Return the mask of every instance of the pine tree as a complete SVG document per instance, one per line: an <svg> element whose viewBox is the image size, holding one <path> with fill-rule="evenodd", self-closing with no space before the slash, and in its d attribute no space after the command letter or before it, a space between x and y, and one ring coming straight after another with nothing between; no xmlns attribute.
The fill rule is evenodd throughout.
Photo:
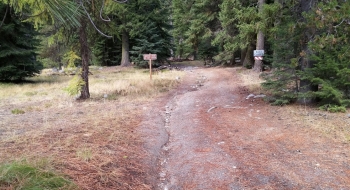
<svg viewBox="0 0 350 190"><path fill-rule="evenodd" d="M10 6L0 3L0 15L4 15L3 21L0 28L0 80L22 80L26 77L30 77L40 73L40 71L42 68L42 64L36 60L36 55L35 51L38 44L38 42L35 37L36 37L37 33L34 29L33 24L21 22L20 17L14 14L13 15L13 10Z"/></svg>
<svg viewBox="0 0 350 190"><path fill-rule="evenodd" d="M132 49L130 52L132 56L131 60L140 66L144 66L149 63L143 59L143 54L147 54L149 53L153 54L157 54L157 62L165 62L171 55L170 48L171 50L171 37L166 31L159 27L156 23L149 20L148 22L144 22L145 26L144 30L137 36L136 35L135 40L132 44Z"/></svg>
<svg viewBox="0 0 350 190"><path fill-rule="evenodd" d="M169 6L170 1L150 0L151 1L133 0L128 0L128 2L123 4L107 4L106 9L107 13L113 16L113 22L115 23L115 27L113 27L113 34L122 41L122 53L121 66L131 66L130 56L130 52L132 52L134 61L140 60L140 54L141 53L151 53L149 52L159 53L159 59L164 59L165 56L170 56L170 37L168 33L170 23ZM151 49L143 49L147 47ZM150 33L151 30L155 33ZM136 48L133 48L134 44ZM136 55L137 52L139 55Z"/></svg>
<svg viewBox="0 0 350 190"><path fill-rule="evenodd" d="M326 3L319 3L307 16L308 26L314 28L315 33L312 41L309 41L308 45L312 52L310 59L314 62L313 66L305 71L302 75L303 79L310 81L312 85L317 86L318 90L303 93L319 100L321 106L327 106L331 105L340 106L350 106L350 56L349 52L350 48L350 2L337 0L332 0Z"/></svg>
<svg viewBox="0 0 350 190"><path fill-rule="evenodd" d="M223 28L216 37L214 41L215 44L223 43L224 50L221 55L221 58L233 61L233 57L236 52L241 52L241 61L245 67L252 67L254 60L253 55L253 51L256 45L257 23L260 19L256 5L256 1L248 0L250 1L236 0L223 0L223 2L220 6L221 10L219 14L219 18L222 24Z"/></svg>
<svg viewBox="0 0 350 190"><path fill-rule="evenodd" d="M190 21L189 10L192 4L193 4L193 0L189 1L177 0L172 0L172 20L173 20L172 24L174 28L172 31L172 35L174 39L175 50L175 54L176 58L182 58L188 55L193 50L186 43L185 45L185 40L186 38L185 33L188 29L191 23Z"/></svg>
<svg viewBox="0 0 350 190"><path fill-rule="evenodd" d="M300 76L299 76L297 71L300 70L299 62L301 58L299 54L302 50L302 44L298 43L303 39L304 26L296 22L301 16L300 4L291 2L282 4L283 3L275 2L274 4L266 5L264 9L265 12L269 12L270 18L273 22L275 26L268 30L267 37L268 42L271 44L272 54L266 56L272 63L273 73L265 76L263 75L266 81L263 85L266 89L270 90L272 96L269 100L275 105L283 105L296 100L298 96Z"/></svg>
<svg viewBox="0 0 350 190"><path fill-rule="evenodd" d="M121 42L118 38L107 38L98 34L93 35L95 38L90 40L92 40L91 44L93 44L92 51L93 55L93 59L92 64L100 66L115 66L120 64L121 60L121 47L116 44L118 44L122 43Z"/></svg>
<svg viewBox="0 0 350 190"><path fill-rule="evenodd" d="M174 29L173 34L174 38L174 42L176 46L176 54L180 57L186 56L187 57L191 55L194 59L203 58L207 58L212 57L215 53L208 52L211 50L216 50L218 45L212 45L211 42L214 37L214 33L216 33L221 27L218 17L219 9L219 5L221 4L221 0L217 1L206 0L200 1L184 1L174 0L172 6L173 4L173 21Z"/></svg>
<svg viewBox="0 0 350 190"><path fill-rule="evenodd" d="M349 91L350 80L349 76L350 72L349 55L348 56L350 33L350 28L348 23L350 8L350 2L333 0L326 3L310 1L274 3L281 8L275 9L275 26L269 30L269 34L268 39L272 45L273 53L272 57L274 70L273 74L266 77L267 81L264 85L266 88L270 89L274 97L274 103L280 105L296 100L300 100L304 103L308 103L312 100L317 100L323 108L330 109L334 111L345 111L341 106L350 106L350 95Z"/></svg>

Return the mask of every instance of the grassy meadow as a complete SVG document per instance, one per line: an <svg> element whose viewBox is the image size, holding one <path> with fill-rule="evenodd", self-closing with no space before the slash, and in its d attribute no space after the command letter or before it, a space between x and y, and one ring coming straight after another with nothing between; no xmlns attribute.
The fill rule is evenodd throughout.
<svg viewBox="0 0 350 190"><path fill-rule="evenodd" d="M142 180L143 171L139 171L138 159L142 157L139 152L141 142L138 136L133 131L141 120L141 112L149 106L148 101L153 99L177 85L185 72L175 70L160 72L153 75L153 80L150 80L148 70L131 68L111 67L96 68L92 66L89 78L91 99L84 101L77 101L64 90L73 76L61 75L51 75L50 72L45 71L39 76L29 79L31 81L21 84L14 84L0 83L0 164L0 189L29 189L20 181L27 181L19 174L11 173L11 169L24 165L24 170L14 170L31 178L29 174L48 176L57 175L53 171L60 177L62 172L67 178L55 177L54 183L61 183L62 186L53 187L48 189L83 188L115 187L128 190L129 186L147 188L142 181L135 179L131 181L130 175L139 176ZM43 160L47 160L45 168L50 167L50 172L35 166ZM75 186L65 181L66 179L74 182ZM18 177L11 178L5 176L9 174ZM37 186L44 189L48 186Z"/></svg>

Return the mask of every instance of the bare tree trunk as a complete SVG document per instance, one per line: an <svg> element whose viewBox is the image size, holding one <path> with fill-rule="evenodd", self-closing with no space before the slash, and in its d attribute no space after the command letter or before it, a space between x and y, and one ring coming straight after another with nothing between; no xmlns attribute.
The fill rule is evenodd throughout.
<svg viewBox="0 0 350 190"><path fill-rule="evenodd" d="M262 31L259 31L257 35L257 39L256 50L264 50L264 35ZM253 70L256 72L261 72L262 70L263 61L261 60L255 60L254 66ZM258 3L259 8L259 12L260 14L263 10L263 6L265 2L265 0L259 0Z"/></svg>
<svg viewBox="0 0 350 190"><path fill-rule="evenodd" d="M230 58L230 62L229 66L231 66L235 65L236 61L235 63L235 53L233 53L231 59Z"/></svg>
<svg viewBox="0 0 350 190"><path fill-rule="evenodd" d="M244 63L247 51L247 48L245 48L241 50L240 61L241 65L242 64Z"/></svg>
<svg viewBox="0 0 350 190"><path fill-rule="evenodd" d="M123 29L122 36L122 55L121 66L126 67L131 66L130 60L129 57L129 38L128 33L124 30Z"/></svg>
<svg viewBox="0 0 350 190"><path fill-rule="evenodd" d="M86 99L90 98L89 89L89 82L88 78L89 70L90 50L88 45L86 29L87 27L87 22L85 19L81 19L81 25L79 29L79 38L80 48L80 52L82 63L82 71L81 76L84 82L84 84L81 89L81 94L79 98L80 99Z"/></svg>
<svg viewBox="0 0 350 190"><path fill-rule="evenodd" d="M303 51L306 55L301 58L300 61L300 67L302 71L303 71L309 68L312 68L314 64L314 61L310 60L309 58L312 53L312 50L308 47L308 43L312 38L312 28L307 28L305 32L304 33L304 38L305 42L303 44ZM316 91L318 90L318 86L312 85L310 81L308 80L300 80L300 83L298 91L304 93L310 91ZM316 2L313 0L303 0L305 1L301 1L301 6L302 12L306 12L310 11L315 4ZM314 100L309 98L303 98L298 100L298 102L303 103L310 103L314 102Z"/></svg>
<svg viewBox="0 0 350 190"><path fill-rule="evenodd" d="M254 44L249 44L249 47L248 45L244 60L243 65L245 67L252 66L254 62L253 52L255 47Z"/></svg>
<svg viewBox="0 0 350 190"><path fill-rule="evenodd" d="M198 41L197 39L194 45L193 59L193 60L197 60L198 58Z"/></svg>

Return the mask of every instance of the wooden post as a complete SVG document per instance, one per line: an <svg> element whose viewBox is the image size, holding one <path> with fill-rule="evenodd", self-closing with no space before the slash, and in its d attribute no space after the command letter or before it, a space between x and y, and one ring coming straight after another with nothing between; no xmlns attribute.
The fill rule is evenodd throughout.
<svg viewBox="0 0 350 190"><path fill-rule="evenodd" d="M150 80L152 80L152 63L151 54L149 54L149 62L150 76Z"/></svg>
<svg viewBox="0 0 350 190"><path fill-rule="evenodd" d="M150 77L150 80L152 80L152 60L157 60L157 54L152 54L148 53L150 54L143 54L143 56L144 60L148 60L149 62Z"/></svg>

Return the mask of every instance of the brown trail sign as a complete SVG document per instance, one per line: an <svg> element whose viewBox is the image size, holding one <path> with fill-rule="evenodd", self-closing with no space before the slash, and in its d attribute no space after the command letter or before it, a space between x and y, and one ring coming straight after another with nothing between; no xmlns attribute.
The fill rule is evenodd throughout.
<svg viewBox="0 0 350 190"><path fill-rule="evenodd" d="M150 77L151 81L152 79L152 60L156 60L157 58L157 54L143 54L144 61L145 60L149 60Z"/></svg>

